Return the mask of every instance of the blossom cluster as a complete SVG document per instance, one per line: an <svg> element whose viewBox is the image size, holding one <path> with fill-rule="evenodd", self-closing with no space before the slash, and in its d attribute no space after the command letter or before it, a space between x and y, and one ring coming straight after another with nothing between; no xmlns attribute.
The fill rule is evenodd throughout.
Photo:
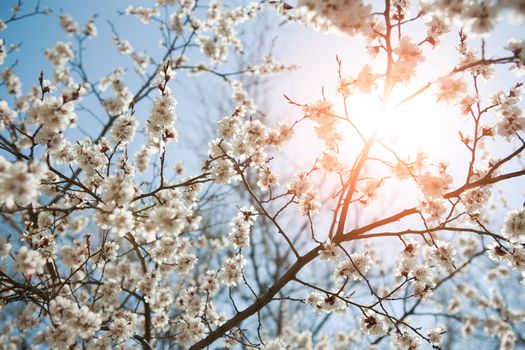
<svg viewBox="0 0 525 350"><path fill-rule="evenodd" d="M419 89L400 105L436 86L438 103L458 104L471 132L459 131L459 144L467 149L466 177L455 177L453 165L418 153L413 157L403 157L375 130L369 133L361 131L352 98L378 95L386 110L397 96L396 89L418 83L417 70L425 63L426 45L436 51L445 34L461 23L468 35L489 33L502 9L520 10L516 2L442 1L412 3L406 0L386 1L384 12L361 0L299 0L295 7L283 2L253 2L237 7L218 1L158 0L139 6L129 5L121 14L159 27L161 58L140 50L111 24L113 46L127 64L92 77L82 52L98 37L98 16L89 17L83 25L62 11L57 17L63 37L42 51L53 72L37 76L38 84L24 90L15 64L0 70L1 87L8 95L0 103L0 217L5 234L0 237L0 312L7 315L0 339L5 348L23 348L29 341L37 347L98 349L242 347L266 349L375 348L387 336L393 349L421 349L425 343L437 348L447 339L447 327L459 326L464 337L474 336L482 324L485 336L498 338L502 349L516 349L525 312L497 291L482 290L503 280L525 282L525 208L509 210L500 231L492 230L490 204L498 195L497 182L522 175L522 171L504 173L524 148L522 134L525 124L521 104L521 84L495 94L486 108L477 84L497 73L491 66L505 63L523 72L525 47L522 40L510 40L505 48L510 57L485 58L484 41L480 51L470 49L466 34L461 30L457 67ZM283 95L288 103L298 108L295 122L287 114L278 121L263 113L253 89L270 75L299 68L279 62L274 52L229 72L232 55L243 59L248 22L265 13L266 5L278 8L287 19L353 36L364 36L370 56L382 56L383 68L370 61L347 78L339 56L338 102L324 91L313 103L298 103ZM210 142L195 141L204 127L188 135L188 108L199 104L190 100L185 80L206 73L219 79L228 97L221 108L206 108L206 115L220 114ZM311 128L322 146L309 166L297 165L288 156L289 148L304 149L309 140L302 138L302 127ZM481 287L455 282L476 273L468 268L485 256L486 277ZM336 313L346 330L319 334L313 329L325 330L329 313ZM505 156L487 154L492 141L518 147ZM0 65L10 61L16 49L0 38ZM418 20L424 27L422 41L407 33L404 27ZM187 156L181 153L189 138L205 148ZM20 15L16 4L11 18L0 22L0 32ZM91 117L101 124L99 129L82 130ZM424 329L416 316L428 316ZM404 192L392 198L390 188Z"/></svg>
<svg viewBox="0 0 525 350"><path fill-rule="evenodd" d="M45 165L37 163L32 163L28 164L22 161L12 163L0 155L0 205L10 208L17 206L27 206L37 202L40 195L41 185L41 180L47 176L47 170Z"/></svg>

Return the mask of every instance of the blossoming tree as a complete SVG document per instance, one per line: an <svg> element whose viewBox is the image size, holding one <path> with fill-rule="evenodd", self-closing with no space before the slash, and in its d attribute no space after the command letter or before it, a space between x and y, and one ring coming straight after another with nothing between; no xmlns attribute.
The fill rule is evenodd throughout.
<svg viewBox="0 0 525 350"><path fill-rule="evenodd" d="M104 14L92 17L80 26L72 17L61 12L56 16L65 36L43 52L53 69L34 77L33 87L24 90L16 72L17 38L8 36L0 41L2 95L0 103L0 279L1 348L106 349L200 349L207 348L326 349L389 348L402 349L472 347L480 337L504 350L525 347L525 302L521 283L525 272L525 211L522 207L502 209L501 200L518 194L501 184L522 185L525 118L520 103L525 56L525 41L491 42L491 32L504 15L523 21L524 1L420 1L302 0L290 4L279 1L243 2L238 6L198 0L155 0L145 7L129 6L119 14L159 28L161 52L155 57L139 50L110 22L111 40L125 66L131 62L134 72L118 67L94 77L90 67L97 64L86 59L87 42L106 39L96 35ZM371 63L358 67L337 57L333 63L338 80L332 94L323 89L317 101L305 101L284 91L281 102L293 117L279 118L261 113L267 106L256 104L248 91L257 78L298 68L280 63L271 55L261 55L259 62L246 62L241 28L258 25L257 18L269 13L287 26L299 24L353 40L358 36L369 53ZM220 80L224 91L232 92L228 113L219 120L203 157L196 149L181 157L200 164L186 176L176 141L197 130L182 127L189 119L179 112L178 96L185 96L185 82L199 75ZM387 133L393 129L410 129L403 138L417 138L418 131L403 123L411 104L429 95L434 105L446 105L462 123L453 123L444 131L461 147L446 155L403 148ZM56 12L37 5L31 9L18 1L0 24L0 31ZM429 77L420 71L426 60L452 41L456 46L448 68ZM295 166L298 149L285 147L318 142L312 159ZM503 68L516 73L504 90L490 90ZM75 129L83 122L90 126L86 138ZM229 64L232 55L242 58L240 70ZM496 45L498 55L487 55L488 44ZM313 130L316 141L305 139L306 129ZM368 101L363 111L357 108L362 100Z"/></svg>

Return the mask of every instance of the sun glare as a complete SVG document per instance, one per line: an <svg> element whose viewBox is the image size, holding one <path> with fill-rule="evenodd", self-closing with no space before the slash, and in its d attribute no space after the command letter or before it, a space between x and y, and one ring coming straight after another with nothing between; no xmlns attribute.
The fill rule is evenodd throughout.
<svg viewBox="0 0 525 350"><path fill-rule="evenodd" d="M383 108L378 97L371 94L360 94L348 99L347 104L348 116L365 137L375 132L380 141L403 156L413 157L417 152L422 151L428 152L432 147L431 136L436 134L437 130L433 130L434 121L432 119L436 114L436 104L432 97L426 97L422 96L398 107L394 104L401 99L392 98L392 104ZM344 114L344 105L337 106L338 112ZM396 95L403 96L409 95L400 89Z"/></svg>

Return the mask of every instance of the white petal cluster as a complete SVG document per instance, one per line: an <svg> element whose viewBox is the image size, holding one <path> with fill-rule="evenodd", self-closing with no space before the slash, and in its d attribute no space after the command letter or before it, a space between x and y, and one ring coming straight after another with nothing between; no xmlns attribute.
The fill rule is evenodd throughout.
<svg viewBox="0 0 525 350"><path fill-rule="evenodd" d="M343 166L340 159L338 154L332 150L324 150L321 157L319 160L319 163L323 171L330 173L334 172L335 173L339 173L343 170Z"/></svg>
<svg viewBox="0 0 525 350"><path fill-rule="evenodd" d="M288 348L286 343L282 340L278 338L266 342L266 344L260 349L267 350L285 350Z"/></svg>
<svg viewBox="0 0 525 350"><path fill-rule="evenodd" d="M243 105L238 105L236 112L231 116L227 116L221 119L218 124L218 137L208 143L208 153L211 159L205 164L205 168L210 168L212 178L218 183L225 184L229 184L240 179L239 173L240 169L237 168L235 162L241 163L259 169L259 175L258 186L265 191L271 184L277 184L278 180L277 176L273 173L269 167L266 151L269 147L278 147L291 136L291 129L287 124L281 123L278 130L272 130L259 120L246 120L242 118L245 106L242 101L235 101Z"/></svg>
<svg viewBox="0 0 525 350"><path fill-rule="evenodd" d="M362 318L360 328L363 333L368 335L375 336L384 336L387 332L387 327L384 320L382 316L375 314L371 314L373 315L367 316Z"/></svg>
<svg viewBox="0 0 525 350"><path fill-rule="evenodd" d="M318 191L314 189L310 189L299 197L298 209L299 213L304 216L308 216L313 215L319 212L321 205L320 197Z"/></svg>
<svg viewBox="0 0 525 350"><path fill-rule="evenodd" d="M250 230L255 221L257 214L252 207L248 208L244 207L246 208L241 208L239 212L235 218L229 223L232 228L229 234L229 237L232 243L235 248L247 248L250 244Z"/></svg>
<svg viewBox="0 0 525 350"><path fill-rule="evenodd" d="M436 16L452 19L456 23L464 25L466 31L470 34L477 36L484 36L493 29L499 19L498 12L508 6L503 2L478 2L474 1L468 2L457 0L450 1L446 0L438 0L424 4L425 10Z"/></svg>
<svg viewBox="0 0 525 350"><path fill-rule="evenodd" d="M184 317L178 324L177 331L177 335L176 339L178 344L185 346L195 342L201 338L205 333L206 329L205 325L200 318Z"/></svg>
<svg viewBox="0 0 525 350"><path fill-rule="evenodd" d="M102 199L106 205L114 205L116 206L129 204L136 192L132 181L129 177L118 175L110 175L104 179L104 181L102 184Z"/></svg>
<svg viewBox="0 0 525 350"><path fill-rule="evenodd" d="M372 92L376 85L376 80L379 75L374 73L370 65L366 64L362 68L354 82L357 89L363 94L367 94Z"/></svg>
<svg viewBox="0 0 525 350"><path fill-rule="evenodd" d="M38 318L34 316L38 310L35 304L28 304L23 310L23 311L16 319L16 325L21 331L25 331L30 329L38 324ZM7 340L5 336L3 340Z"/></svg>
<svg viewBox="0 0 525 350"><path fill-rule="evenodd" d="M72 300L59 296L52 300L49 305L49 312L54 323L63 327L63 330L73 335L77 334L84 339L88 338L96 332L100 327L102 321L99 315L93 312L85 305L80 306Z"/></svg>
<svg viewBox="0 0 525 350"><path fill-rule="evenodd" d="M525 129L525 118L521 109L518 104L520 101L523 90L522 87L516 86L509 91L509 93L499 92L493 97L493 102L497 107L497 109L500 119L496 126L496 131L499 135L509 139L515 136L517 132L519 132Z"/></svg>
<svg viewBox="0 0 525 350"><path fill-rule="evenodd" d="M518 76L525 74L525 41L522 39L510 39L505 49L513 53L516 59L515 61L515 65L513 68L516 72ZM521 10L521 14L523 17L523 10ZM515 2L509 1L513 3Z"/></svg>
<svg viewBox="0 0 525 350"><path fill-rule="evenodd" d="M202 278L201 285L200 287L202 291L208 295L212 296L218 291L220 287L219 282L216 277L217 273L213 270L209 270L200 278Z"/></svg>
<svg viewBox="0 0 525 350"><path fill-rule="evenodd" d="M242 82L238 80L231 80L230 84L232 88L232 99L235 103L240 115L251 114L255 113L256 107L255 103L252 98L248 94L248 93L244 88Z"/></svg>
<svg viewBox="0 0 525 350"><path fill-rule="evenodd" d="M23 273L26 275L41 274L44 270L45 260L39 252L35 250L31 249L26 246L22 246L18 251L15 257L14 267L16 271Z"/></svg>
<svg viewBox="0 0 525 350"><path fill-rule="evenodd" d="M152 150L148 147L144 146L143 145L135 155L134 160L134 162L137 172L141 174L145 173L149 167L149 161Z"/></svg>
<svg viewBox="0 0 525 350"><path fill-rule="evenodd" d="M450 26L446 18L441 17L434 14L425 23L427 28L426 32L428 39L433 46L439 43L440 37L449 32Z"/></svg>
<svg viewBox="0 0 525 350"><path fill-rule="evenodd" d="M83 215L79 215L75 217L69 222L69 227L72 232L74 233L78 233L86 227L86 226L89 222L89 218Z"/></svg>
<svg viewBox="0 0 525 350"><path fill-rule="evenodd" d="M432 296L432 291L435 285L432 278L431 271L429 265L421 264L414 267L410 274L410 278L412 278L412 285L415 296L429 301Z"/></svg>
<svg viewBox="0 0 525 350"><path fill-rule="evenodd" d="M234 163L228 159L218 159L213 162L211 171L214 181L220 184L229 184L233 181L240 179L237 173L234 168Z"/></svg>
<svg viewBox="0 0 525 350"><path fill-rule="evenodd" d="M0 237L0 259L2 259L8 257L10 253L12 246L12 244L8 241L7 237Z"/></svg>
<svg viewBox="0 0 525 350"><path fill-rule="evenodd" d="M13 163L8 161L0 155L0 205L4 205L10 208L17 206L26 206L37 202L40 194L41 184L41 179L46 175L46 167L40 164L33 163L29 165L21 161L17 161Z"/></svg>
<svg viewBox="0 0 525 350"><path fill-rule="evenodd" d="M138 19L144 24L148 24L153 18L154 17L159 15L159 10L155 7L150 8L146 7L138 6L131 6L131 5L126 8L125 12L127 15L131 15L136 17Z"/></svg>
<svg viewBox="0 0 525 350"><path fill-rule="evenodd" d="M309 118L316 123L315 131L317 136L323 141L327 149L336 150L339 143L343 138L343 137L339 130L340 125L335 117L334 105L328 101L324 100L319 100L314 103L309 105L304 105L302 109L306 118Z"/></svg>
<svg viewBox="0 0 525 350"><path fill-rule="evenodd" d="M132 94L124 83L121 77L123 73L121 69L117 69L109 75L101 79L99 83L99 86L102 91L106 90L109 85L115 94L113 97L105 98L103 101L103 106L111 116L116 116L123 113L128 110L133 98Z"/></svg>
<svg viewBox="0 0 525 350"><path fill-rule="evenodd" d="M134 139L136 129L138 125L138 121L136 119L133 115L126 115L118 118L113 125L111 132L111 138L114 143L119 145L124 146Z"/></svg>
<svg viewBox="0 0 525 350"><path fill-rule="evenodd" d="M78 31L78 25L73 19L70 15L65 14L61 14L60 16L59 14L59 21L60 25L67 35L73 35L77 33Z"/></svg>
<svg viewBox="0 0 525 350"><path fill-rule="evenodd" d="M0 39L0 66L4 64L5 59L7 56L8 52L5 46L5 42L4 39Z"/></svg>
<svg viewBox="0 0 525 350"><path fill-rule="evenodd" d="M452 177L447 173L445 164L440 164L436 175L432 172L428 171L418 177L418 182L423 192L427 197L431 197L436 198L441 197L449 188L452 183Z"/></svg>
<svg viewBox="0 0 525 350"><path fill-rule="evenodd" d="M346 303L342 299L338 297L334 294L322 294L318 292L313 292L306 298L306 303L312 306L315 312L323 313L340 312L342 313L346 311Z"/></svg>
<svg viewBox="0 0 525 350"><path fill-rule="evenodd" d="M100 172L102 167L106 162L107 160L102 150L103 143L94 144L90 141L84 141L72 146L72 150L68 147L65 151L71 152L74 156L74 160L77 165L84 171L89 175L94 177L95 172ZM87 178L85 182L90 183L91 178Z"/></svg>
<svg viewBox="0 0 525 350"><path fill-rule="evenodd" d="M318 192L312 185L310 181L307 176L307 172L300 172L287 184L288 192L298 197L299 201L299 213L302 215L312 215L318 212L321 206L320 198Z"/></svg>
<svg viewBox="0 0 525 350"><path fill-rule="evenodd" d="M66 245L61 248L60 252L60 256L63 261L65 265L71 268L76 268L86 261L87 257L87 250L85 246L83 246L81 242L75 240L74 245Z"/></svg>
<svg viewBox="0 0 525 350"><path fill-rule="evenodd" d="M153 271L143 276L137 284L137 288L144 294L144 298L149 302L154 294L157 290L160 277L159 271Z"/></svg>
<svg viewBox="0 0 525 350"><path fill-rule="evenodd" d="M334 276L337 281L341 283L347 280L362 280L369 270L372 265L372 260L367 253L354 253L350 255L350 258L338 264L334 272Z"/></svg>
<svg viewBox="0 0 525 350"><path fill-rule="evenodd" d="M119 237L124 237L128 233L133 232L134 226L134 222L133 213L129 209L117 207L118 208L114 208L108 216L108 222L110 223L110 227L111 232L115 234Z"/></svg>
<svg viewBox="0 0 525 350"><path fill-rule="evenodd" d="M275 174L269 166L264 166L259 172L259 177L257 182L257 186L263 191L266 191L272 187L270 186L277 186L279 183L279 179L278 175Z"/></svg>
<svg viewBox="0 0 525 350"><path fill-rule="evenodd" d="M450 242L439 241L435 241L435 245L430 249L430 258L432 259L442 267L448 271L454 271L456 268L455 264L456 258L455 260L456 250Z"/></svg>
<svg viewBox="0 0 525 350"><path fill-rule="evenodd" d="M418 45L405 36L400 39L398 46L393 51L398 55L392 71L392 75L395 81L400 82L407 82L413 77L416 72L416 69L419 64L424 61L424 55Z"/></svg>
<svg viewBox="0 0 525 350"><path fill-rule="evenodd" d="M125 55L130 55L134 52L133 47L129 41L127 40L121 40L118 36L114 36L112 40L114 45L115 45L120 54Z"/></svg>
<svg viewBox="0 0 525 350"><path fill-rule="evenodd" d="M6 67L0 74L0 78L4 83L6 87L8 94L18 97L22 95L22 84L21 80L14 72L10 67Z"/></svg>
<svg viewBox="0 0 525 350"><path fill-rule="evenodd" d="M148 229L156 231L161 236L175 237L180 235L186 227L188 220L192 215L191 210L183 204L181 200L173 200L169 205L163 206L159 206L153 210L147 223Z"/></svg>
<svg viewBox="0 0 525 350"><path fill-rule="evenodd" d="M472 236L466 236L462 237L458 237L457 244L460 249L461 247L461 252L464 257L470 258L474 256L479 250L479 241L476 237Z"/></svg>
<svg viewBox="0 0 525 350"><path fill-rule="evenodd" d="M42 125L42 129L37 135L36 139L38 143L47 145L51 148L58 149L63 145L62 141L63 137L62 134L67 128L75 125L77 116L75 112L75 103L72 101L63 102L65 101L54 96L45 96L43 100L39 99L35 99L31 107L27 113L29 122Z"/></svg>
<svg viewBox="0 0 525 350"><path fill-rule="evenodd" d="M489 186L480 187L474 188L464 192L461 196L461 200L467 210L471 213L480 213L489 200L491 196L491 191ZM472 176L472 181L476 180L476 178Z"/></svg>
<svg viewBox="0 0 525 350"><path fill-rule="evenodd" d="M175 124L177 117L176 110L177 102L174 96L169 91L166 94L155 97L148 120L147 129L148 138L153 142L156 141L163 145L171 140L177 140L177 133L175 129Z"/></svg>
<svg viewBox="0 0 525 350"><path fill-rule="evenodd" d="M308 330L305 330L300 332L296 330L292 325L286 325L283 327L282 336L279 338L287 344L292 344L296 346L300 349L311 350L313 349L312 332Z"/></svg>
<svg viewBox="0 0 525 350"><path fill-rule="evenodd" d="M472 65L474 66L467 71L471 73L486 81L492 78L494 71L494 67L490 65L476 65L475 63L482 59L482 53L478 50L464 47L460 49L463 57L461 61L461 65L465 66ZM472 101L473 97L469 97L471 103L475 101Z"/></svg>
<svg viewBox="0 0 525 350"><path fill-rule="evenodd" d="M502 235L508 239L512 242L521 243L525 243L525 209L515 209L508 212L505 218L504 223L502 230Z"/></svg>
<svg viewBox="0 0 525 350"><path fill-rule="evenodd" d="M135 318L133 314L129 313L130 314L122 315L125 317L118 317L113 320L109 325L109 337L120 342L124 341L130 338L134 335Z"/></svg>
<svg viewBox="0 0 525 350"><path fill-rule="evenodd" d="M191 288L182 290L177 301L177 305L180 310L185 312L188 316L193 317L198 317L204 309L204 302L197 292L195 288Z"/></svg>
<svg viewBox="0 0 525 350"><path fill-rule="evenodd" d="M312 186L311 182L310 181L307 176L307 172L300 172L289 182L287 187L289 192L290 193L295 195L299 197L304 193L306 193Z"/></svg>
<svg viewBox="0 0 525 350"><path fill-rule="evenodd" d="M209 58L213 64L218 64L223 62L228 58L229 47L239 53L243 53L243 46L241 41L238 36L235 26L244 22L253 17L262 10L262 6L254 2L250 3L245 7L239 7L226 10L219 1L209 1L206 19L199 24L199 34L196 41L204 55Z"/></svg>
<svg viewBox="0 0 525 350"><path fill-rule="evenodd" d="M82 32L83 32L84 35L90 38L95 38L98 34L97 28L96 27L94 23L94 18L90 18L85 24Z"/></svg>
<svg viewBox="0 0 525 350"><path fill-rule="evenodd" d="M17 113L11 109L6 101L0 100L0 131L4 130L4 129L14 121L17 115Z"/></svg>
<svg viewBox="0 0 525 350"><path fill-rule="evenodd" d="M443 341L443 337L444 335L447 331L446 327L442 325L440 325L436 327L429 330L427 335L429 339L431 344L434 346L440 346Z"/></svg>
<svg viewBox="0 0 525 350"><path fill-rule="evenodd" d="M45 54L48 60L57 68L63 68L69 62L73 60L75 56L72 48L72 44L68 42L64 42L58 41L52 49L46 49Z"/></svg>
<svg viewBox="0 0 525 350"><path fill-rule="evenodd" d="M243 268L247 261L240 255L236 255L231 258L227 259L223 264L219 272L219 278L223 284L229 287L234 287L242 281L243 273Z"/></svg>
<svg viewBox="0 0 525 350"><path fill-rule="evenodd" d="M479 318L473 315L466 315L468 316L464 316L462 322L463 322L463 326L462 327L461 332L464 337L468 337L472 336L476 328L479 323Z"/></svg>
<svg viewBox="0 0 525 350"><path fill-rule="evenodd" d="M135 66L135 70L139 75L143 75L145 74L148 67L151 63L152 62L151 57L144 52L139 52L135 51L130 54L130 56Z"/></svg>
<svg viewBox="0 0 525 350"><path fill-rule="evenodd" d="M439 224L443 219L444 215L447 211L447 206L446 208L447 203L442 199L434 198L436 199L426 199L420 203L420 209L424 216L427 223L431 225L435 224Z"/></svg>
<svg viewBox="0 0 525 350"><path fill-rule="evenodd" d="M350 35L367 34L371 31L371 25L366 19L371 18L370 14L372 10L372 6L360 0L345 1L343 0L299 0L297 5L303 12L302 17L303 22L322 28L336 28L341 31Z"/></svg>
<svg viewBox="0 0 525 350"><path fill-rule="evenodd" d="M449 102L458 100L463 97L467 90L467 86L465 82L461 79L449 78L444 78L439 81L438 84L437 100L440 101Z"/></svg>
<svg viewBox="0 0 525 350"><path fill-rule="evenodd" d="M336 259L338 257L339 253L339 249L336 244L332 242L329 240L325 241L327 242L322 243L321 247L319 251L319 256L321 260L332 261Z"/></svg>
<svg viewBox="0 0 525 350"><path fill-rule="evenodd" d="M489 252L489 256L493 261L504 262L509 266L516 270L521 271L525 271L525 248L524 244L525 240L525 230L524 209L514 209L507 213L501 233L505 238L509 240L509 244L506 246L499 242L494 242L488 245Z"/></svg>
<svg viewBox="0 0 525 350"><path fill-rule="evenodd" d="M397 332L393 335L393 339L391 343L393 349L400 350L404 350L408 349L413 350L420 350L421 346L420 340L415 336L410 335L407 331L402 332Z"/></svg>
<svg viewBox="0 0 525 350"><path fill-rule="evenodd" d="M412 240L410 240L405 243L405 247L401 253L401 259L397 267L396 274L396 281L400 283L403 279L408 278L411 272L417 264L418 253L419 249L419 244Z"/></svg>

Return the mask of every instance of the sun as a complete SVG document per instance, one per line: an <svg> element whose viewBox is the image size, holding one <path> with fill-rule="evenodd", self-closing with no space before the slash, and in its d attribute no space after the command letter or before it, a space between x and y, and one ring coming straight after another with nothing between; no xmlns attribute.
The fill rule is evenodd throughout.
<svg viewBox="0 0 525 350"><path fill-rule="evenodd" d="M390 103L385 106L377 95L371 94L356 94L348 98L347 105L348 117L366 139L374 133L379 141L403 156L413 157L419 152L428 152L436 147L435 142L436 133L441 132L436 127L436 120L442 112L432 96L420 96L401 105L395 105L410 93L407 88L399 88L391 98ZM344 105L341 103L336 106L336 111L342 115L346 115ZM349 132L354 132L350 126Z"/></svg>

